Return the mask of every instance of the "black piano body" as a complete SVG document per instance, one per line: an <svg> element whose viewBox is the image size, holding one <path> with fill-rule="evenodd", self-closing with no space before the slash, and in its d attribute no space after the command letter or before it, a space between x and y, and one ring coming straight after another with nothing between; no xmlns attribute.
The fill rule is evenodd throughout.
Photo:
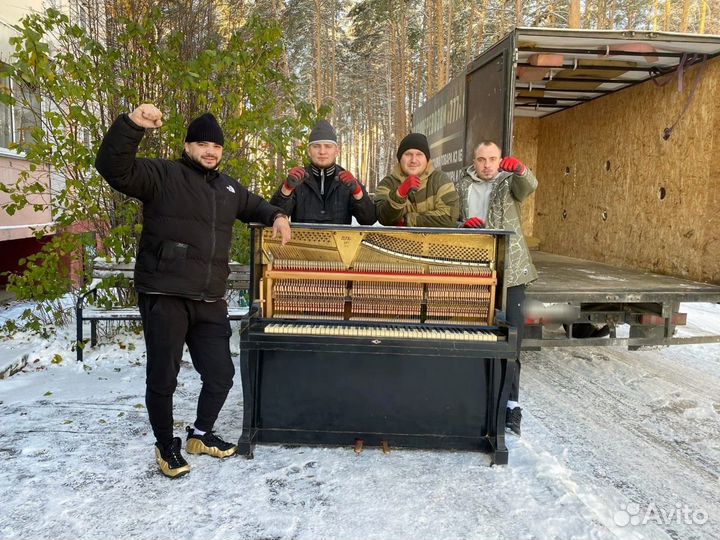
<svg viewBox="0 0 720 540"><path fill-rule="evenodd" d="M251 227L251 315L241 331L241 371L244 404L243 428L237 452L251 458L257 443L300 445L378 446L488 451L494 464L507 464L508 454L504 438L505 408L518 353L516 329L495 321L495 308L502 307L501 288L507 234L501 231L293 225L293 239L286 247L271 238L269 229Z"/></svg>

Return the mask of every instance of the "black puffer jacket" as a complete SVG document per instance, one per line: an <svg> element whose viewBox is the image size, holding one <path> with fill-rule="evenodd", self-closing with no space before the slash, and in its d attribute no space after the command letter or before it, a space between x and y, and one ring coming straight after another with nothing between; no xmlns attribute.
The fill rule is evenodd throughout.
<svg viewBox="0 0 720 540"><path fill-rule="evenodd" d="M289 197L284 197L280 186L271 199L271 204L276 205L296 223L351 224L353 215L361 225L372 225L376 220L374 204L363 187L363 196L360 200L356 200L348 189L339 181L338 176L344 169L335 164L334 174L324 179L324 195L321 191L321 179L314 175L311 166L306 167L309 178L297 187Z"/></svg>
<svg viewBox="0 0 720 540"><path fill-rule="evenodd" d="M134 124L127 115L121 115L112 125L102 142L95 163L97 170L113 188L143 202L143 228L138 249L135 268L135 287L139 292L169 294L197 300L215 300L223 297L229 272L228 263L233 223L237 219L247 222L260 222L271 226L274 217L280 210L246 189L235 180L221 173L204 169L184 154L181 160L148 159L136 158L137 149L145 130Z"/></svg>

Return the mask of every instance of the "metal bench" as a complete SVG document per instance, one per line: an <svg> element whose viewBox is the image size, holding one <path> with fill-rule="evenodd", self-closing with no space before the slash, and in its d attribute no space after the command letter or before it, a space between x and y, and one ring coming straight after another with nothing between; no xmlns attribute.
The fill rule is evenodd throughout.
<svg viewBox="0 0 720 540"><path fill-rule="evenodd" d="M87 301L91 298L95 301L102 285L105 280L123 278L128 287L132 286L135 260L126 263L99 257L94 259L93 266L92 281L87 291L78 298L76 308L77 339L76 343L77 361L83 361L83 351L87 343L84 337L84 321L90 321L90 344L94 347L97 343L97 321L137 321L142 320L137 306L132 307L100 306ZM240 320L246 317L250 309L246 306L236 306L237 298L233 297L247 291L249 282L249 267L236 262L229 262L230 272L227 282L228 318L232 320Z"/></svg>

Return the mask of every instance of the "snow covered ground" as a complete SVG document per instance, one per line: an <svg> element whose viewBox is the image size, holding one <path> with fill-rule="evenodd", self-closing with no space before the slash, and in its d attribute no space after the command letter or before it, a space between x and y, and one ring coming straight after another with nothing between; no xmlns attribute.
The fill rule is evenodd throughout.
<svg viewBox="0 0 720 540"><path fill-rule="evenodd" d="M228 538L439 539L480 538L717 539L720 533L720 345L688 345L631 352L618 348L582 348L524 353L521 398L525 408L522 439L509 434L510 465L491 468L486 453L396 450L387 455L371 447L358 456L350 448L291 448L258 446L253 460L236 457L221 461L205 456L187 456L193 472L175 481L161 476L154 463L152 438L144 407L144 347L139 336L127 332L85 353L86 363L77 364L71 351L72 329L66 329L49 341L22 335L0 343L0 363L28 351L28 365L19 373L0 382L0 538L134 538ZM192 420L200 381L186 357L174 401L178 436ZM242 414L240 375L215 428L230 441L240 435ZM720 305L688 306L689 320L699 328L720 333ZM0 313L0 318L16 316L18 307Z"/></svg>

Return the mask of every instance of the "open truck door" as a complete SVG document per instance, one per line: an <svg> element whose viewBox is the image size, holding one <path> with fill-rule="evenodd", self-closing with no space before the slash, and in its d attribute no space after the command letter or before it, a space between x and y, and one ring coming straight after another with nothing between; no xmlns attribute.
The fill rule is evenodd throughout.
<svg viewBox="0 0 720 540"><path fill-rule="evenodd" d="M494 140L502 149L503 155L509 155L511 151L512 123L513 108L511 100L514 93L515 69L514 64L515 42L515 33L511 33L505 38L477 59L469 66L465 79L465 100L466 108L464 132L464 153L466 166L472 163L474 147L483 140Z"/></svg>
<svg viewBox="0 0 720 540"><path fill-rule="evenodd" d="M515 70L514 65L515 35L511 34L468 66L467 73L452 80L413 114L413 131L425 134L429 142L433 164L440 168L454 180L459 179L463 168L472 164L472 147L484 140L494 140L501 146L504 153L510 152L512 132L512 98L514 91Z"/></svg>

